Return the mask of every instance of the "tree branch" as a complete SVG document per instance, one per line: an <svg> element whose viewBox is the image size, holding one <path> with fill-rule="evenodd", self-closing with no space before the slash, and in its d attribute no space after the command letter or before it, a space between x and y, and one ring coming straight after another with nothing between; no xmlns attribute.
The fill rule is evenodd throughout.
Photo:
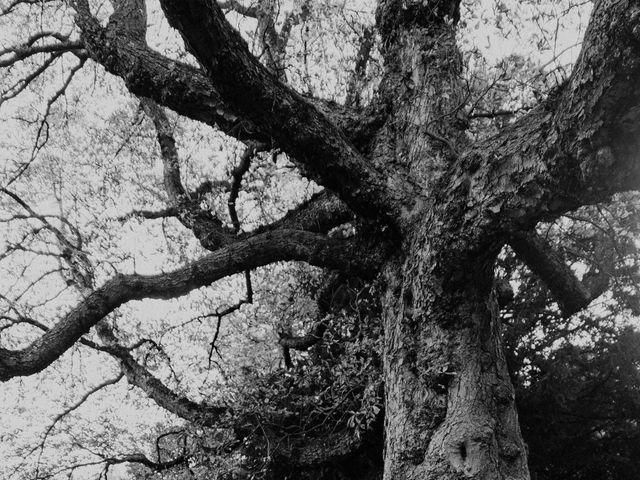
<svg viewBox="0 0 640 480"><path fill-rule="evenodd" d="M161 472L183 464L188 460L183 456L179 456L171 460L155 462L149 459L143 454L131 454L118 458L110 458L106 460L112 464L119 463L139 463L154 471Z"/></svg>
<svg viewBox="0 0 640 480"><path fill-rule="evenodd" d="M327 325L326 321L320 320L314 326L310 332L302 336L286 335L280 335L279 344L283 347L300 351L304 351L319 342L326 331ZM290 368L291 364L286 366Z"/></svg>
<svg viewBox="0 0 640 480"><path fill-rule="evenodd" d="M73 5L77 12L76 22L81 31L81 40L91 58L102 65L109 72L123 79L127 88L135 95L150 98L182 115L219 128L224 132L241 140L258 138L265 141L269 139L247 120L241 119L229 109L209 80L199 69L178 61L173 60L149 48L142 39L133 40L125 35L119 36L116 31L109 34L107 29L103 28L91 13L85 0L80 0Z"/></svg>
<svg viewBox="0 0 640 480"><path fill-rule="evenodd" d="M109 313L128 301L149 298L167 299L175 298L227 276L278 261L301 260L314 265L343 270L359 271L370 276L380 263L385 252L377 251L375 246L369 249L354 240L342 241L307 232L282 230L263 233L231 245L188 265L168 273L149 276L135 275L119 275L95 290L65 316L53 327L30 345L20 350L9 350L0 348L0 381L5 381L16 376L25 376L39 372L56 360L93 326Z"/></svg>
<svg viewBox="0 0 640 480"><path fill-rule="evenodd" d="M161 107L151 100L146 98L142 98L140 103L144 111L152 121L154 125L164 167L163 176L165 189L169 197L170 206L179 206L187 195L181 180L180 169L180 163L172 128L168 119Z"/></svg>
<svg viewBox="0 0 640 480"><path fill-rule="evenodd" d="M204 183L193 195L187 193L182 183L180 172L180 161L171 125L163 109L152 100L148 99L142 99L141 104L145 112L154 124L163 162L163 171L164 185L168 195L170 207L177 209L177 218L184 226L191 230L204 248L213 251L236 240L236 231L225 228L221 221L208 210L201 208L201 198L210 184Z"/></svg>
<svg viewBox="0 0 640 480"><path fill-rule="evenodd" d="M259 227L256 231L260 232L281 229L291 229L302 230L319 233L325 233L333 228L353 220L354 214L337 196L328 190L325 190L315 194L308 200L295 208L288 211L283 217L268 225Z"/></svg>
<svg viewBox="0 0 640 480"><path fill-rule="evenodd" d="M239 232L241 227L236 208L236 202L240 192L240 188L243 177L249 169L251 164L251 160L258 150L259 146L255 144L249 144L245 149L240 157L240 161L237 167L233 169L232 174L233 181L230 189L228 203L229 216L230 216L235 232Z"/></svg>
<svg viewBox="0 0 640 480"><path fill-rule="evenodd" d="M7 5L2 7L0 11L0 17L6 15L7 15L17 8L22 5L39 5L48 3L52 3L59 0L12 0Z"/></svg>
<svg viewBox="0 0 640 480"><path fill-rule="evenodd" d="M360 39L360 45L356 56L354 68L348 84L345 105L358 108L360 105L363 83L366 77L366 70L374 44L375 38L375 32L373 28L366 27Z"/></svg>
<svg viewBox="0 0 640 480"><path fill-rule="evenodd" d="M161 4L170 24L180 31L187 46L204 67L219 93L240 115L261 128L284 150L292 155L294 161L304 175L338 193L355 211L369 217L384 217L391 221L400 213L394 193L389 186L395 184L363 158L337 127L301 95L275 79L272 74L251 55L245 42L228 23L218 5L202 0L163 0Z"/></svg>
<svg viewBox="0 0 640 480"><path fill-rule="evenodd" d="M241 117L229 104L225 102L208 77L201 69L171 59L149 48L144 42L144 38L133 39L125 35L118 35L117 31L109 33L107 29L103 28L91 13L86 0L75 0L73 5L77 13L76 22L81 32L81 41L91 59L101 64L108 72L121 78L130 92L138 96L150 98L182 115L218 128L225 133L241 141L253 140L272 144L273 140L266 130L245 117ZM379 122L379 114L363 115L354 113L331 103L315 99L310 99L337 126L356 143L360 143L369 136L371 125ZM118 28L113 23L111 28Z"/></svg>
<svg viewBox="0 0 640 480"><path fill-rule="evenodd" d="M581 53L569 80L546 100L495 137L480 144L466 154L458 166L466 177L472 172L469 195L478 211L483 211L485 218L492 216L503 225L511 223L513 229L528 228L540 220L549 220L580 206L607 200L613 193L640 188L640 85L640 6L632 0L601 0L596 3L585 37Z"/></svg>
<svg viewBox="0 0 640 480"><path fill-rule="evenodd" d="M218 4L222 10L228 10L233 11L243 16L253 18L257 18L257 14L258 15L256 6L252 5L248 6L245 6L236 0L227 0L223 1L218 1Z"/></svg>
<svg viewBox="0 0 640 480"><path fill-rule="evenodd" d="M159 406L179 417L201 426L214 427L219 423L222 416L228 411L228 407L195 402L175 392L154 376L134 358L125 348L110 346L111 354L119 359L123 371L129 382L139 388Z"/></svg>
<svg viewBox="0 0 640 480"><path fill-rule="evenodd" d="M56 53L75 52L80 53L83 49L83 44L78 41L68 41L61 36L50 33L45 34L44 32L31 38L24 43L0 50L0 57L7 55L8 57L0 61L0 68L10 66L18 62L40 53ZM59 37L60 43L40 45L34 45L32 44L44 36L54 36Z"/></svg>
<svg viewBox="0 0 640 480"><path fill-rule="evenodd" d="M107 466L106 471L110 465L111 466L126 463L134 463L142 465L153 471L162 472L181 465L185 464L187 460L186 456L180 455L173 459L168 461L161 461L155 462L151 460L142 453L138 453L136 454L131 454L115 457L102 457L101 461L92 464L103 464Z"/></svg>
<svg viewBox="0 0 640 480"><path fill-rule="evenodd" d="M45 447L46 442L51 432L58 422L81 406L93 395L99 391L107 387L117 383L123 378L123 373L119 371L118 375L111 379L106 380L92 388L87 392L76 402L68 407L54 418L47 428L39 444L30 451L28 455L30 455L34 452L39 449L40 451L38 459L38 467L40 464L41 457Z"/></svg>
<svg viewBox="0 0 640 480"><path fill-rule="evenodd" d="M591 289L577 278L573 272L565 262L542 237L534 231L512 234L509 244L520 258L547 286L559 305L564 316L568 317L586 307L606 290L609 282L594 282Z"/></svg>
<svg viewBox="0 0 640 480"><path fill-rule="evenodd" d="M215 313L211 313L199 318L216 316L217 320L216 329L212 340L210 343L210 347L208 357L208 367L211 367L212 356L214 350L220 354L216 343L220 333L222 318L240 309L244 304L253 304L253 288L251 278L251 271L247 269L244 273L245 277L245 282L246 292L245 297L236 303L221 310L217 309Z"/></svg>
<svg viewBox="0 0 640 480"><path fill-rule="evenodd" d="M119 221L125 221L131 218L135 217L139 217L145 219L156 219L174 217L178 215L178 210L174 207L170 207L160 210L134 210L125 215L121 216L116 219Z"/></svg>
<svg viewBox="0 0 640 480"><path fill-rule="evenodd" d="M232 182L228 188L229 192L228 207L231 220L233 224L233 231L224 227L221 221L213 216L210 212L200 207L200 196L204 188L198 188L195 194L187 194L182 184L179 165L179 157L170 123L161 107L151 100L142 98L141 103L146 113L152 120L156 129L164 167L164 182L171 204L175 206L178 219L188 228L192 230L204 248L212 251L239 239L240 223L236 210L236 202L244 174L248 171L252 157L266 145L249 141L241 157L239 164L232 173ZM258 232L285 228L325 233L332 228L351 219L353 214L336 196L326 191L319 194L290 212L281 219L271 224L258 228ZM202 187L208 187L207 182Z"/></svg>
<svg viewBox="0 0 640 480"><path fill-rule="evenodd" d="M336 296L345 286L345 278L335 272L330 274L319 291L316 301L317 301L318 311L316 322L310 332L301 336L295 336L286 331L279 331L279 343L282 348L286 368L292 368L293 366L290 353L290 349L304 351L319 342L322 338L328 326L328 321L327 316L334 305L334 300Z"/></svg>

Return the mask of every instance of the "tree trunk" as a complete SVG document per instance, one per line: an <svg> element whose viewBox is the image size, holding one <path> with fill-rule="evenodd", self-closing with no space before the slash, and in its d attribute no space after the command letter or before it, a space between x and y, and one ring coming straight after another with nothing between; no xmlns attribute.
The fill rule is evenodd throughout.
<svg viewBox="0 0 640 480"><path fill-rule="evenodd" d="M477 480L528 479L526 448L519 429L513 391L502 350L497 302L492 290L494 264L501 245L492 232L481 231L465 218L467 195L464 183L452 190L443 186L450 184L446 171L466 145L463 108L465 104L460 53L456 45L455 26L458 16L458 1L412 2L380 1L377 20L382 37L386 71L381 90L390 105L390 115L374 146L374 158L388 170L393 163L405 166L409 173L406 183L421 193L412 205L405 205L401 222L402 253L386 266L387 293L384 303L385 344L386 426L384 480L473 478Z"/></svg>
<svg viewBox="0 0 640 480"><path fill-rule="evenodd" d="M417 229L429 234L418 233L403 258L387 268L387 292L384 305L386 409L385 480L474 478L478 480L515 479L528 479L527 457L518 422L513 391L502 350L497 302L492 288L495 251L491 251L480 257L472 258L463 250L445 249L448 241L426 229Z"/></svg>

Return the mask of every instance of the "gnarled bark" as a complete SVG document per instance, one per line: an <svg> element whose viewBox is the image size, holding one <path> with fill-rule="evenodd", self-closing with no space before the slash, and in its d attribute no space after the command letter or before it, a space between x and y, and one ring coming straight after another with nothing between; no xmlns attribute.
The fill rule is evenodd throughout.
<svg viewBox="0 0 640 480"><path fill-rule="evenodd" d="M476 258L463 255L464 250L451 249L445 232L439 231L440 235L418 234L404 256L386 270L388 288L384 306L386 411L385 416L385 479L444 479L471 478L479 480L508 479L528 479L527 455L517 419L514 394L502 350L497 300L492 290L495 247L488 246L485 254Z"/></svg>
<svg viewBox="0 0 640 480"><path fill-rule="evenodd" d="M539 220L553 219L572 208L606 199L615 192L638 188L640 181L640 7L635 0L598 0L580 55L570 80L527 114L491 138L472 146L465 133L462 69L455 28L460 15L459 0L380 0L376 21L386 68L373 111L385 112L370 122L351 110L310 99L284 84L279 52L269 51L265 67L251 54L239 34L227 23L219 5L209 0L160 0L168 20L178 31L202 67L197 69L168 59L147 47L123 17L115 16L105 29L91 15L87 0L76 0L82 44L90 57L124 80L129 89L194 119L216 125L238 139L276 146L291 155L301 174L328 188L281 220L247 236L229 236L206 245L217 253L188 267L158 277L119 277L97 290L40 339L19 352L0 349L0 380L33 373L47 366L103 316L129 299L176 296L230 274L276 261L296 259L331 268L370 271L383 263L388 285L384 300L386 412L385 479L527 479L526 450L519 429L513 394L502 351L496 297L492 290L495 257L506 242L512 241L517 253L547 280L569 314L585 306L595 293L577 282L561 259L547 253L536 239L518 238L518 232L531 230ZM288 228L323 232L356 216L382 243L384 230L391 230L399 252L390 259L387 250ZM277 48L273 1L267 0L258 6L243 8L232 0L225 5L256 17L269 49ZM180 186L172 139L165 136L168 190L178 208L185 190ZM220 229L201 218L185 223L203 238ZM318 331L290 346L306 346L320 337ZM342 456L350 439L341 437L336 456ZM121 0L115 4L136 6L140 0Z"/></svg>

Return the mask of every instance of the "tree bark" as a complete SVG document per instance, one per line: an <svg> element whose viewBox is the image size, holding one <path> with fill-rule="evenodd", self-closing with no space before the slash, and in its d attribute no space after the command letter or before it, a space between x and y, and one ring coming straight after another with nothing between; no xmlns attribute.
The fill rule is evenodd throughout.
<svg viewBox="0 0 640 480"><path fill-rule="evenodd" d="M528 479L527 457L518 422L512 387L502 349L497 300L492 288L494 261L498 251L487 246L485 255L471 256L465 250L448 247L452 239L443 232L424 234L417 229L417 235L404 256L386 268L387 292L384 304L386 412L385 479L439 479L471 478L479 480L512 479Z"/></svg>
<svg viewBox="0 0 640 480"><path fill-rule="evenodd" d="M465 102L461 71L461 56L456 43L455 30L459 5L457 1L419 2L400 2L380 1L377 19L382 38L386 72L382 87L385 97L394 100L391 114L377 138L375 159L388 166L391 161L404 166L422 194L409 209L405 209L400 224L403 240L401 254L386 266L387 291L384 302L385 354L385 480L472 478L476 480L529 479L526 450L519 428L513 392L502 351L497 300L492 288L494 263L501 244L485 229L473 226L480 220L467 217L465 183L444 188L451 168L467 147L462 106Z"/></svg>
<svg viewBox="0 0 640 480"><path fill-rule="evenodd" d="M385 355L385 479L528 479L527 455L518 424L513 392L502 351L496 295L492 287L496 255L507 239L560 298L577 297L563 303L567 314L585 306L597 292L578 283L564 263L533 238L518 243L518 232L530 231L538 221L552 219L582 205L602 201L619 191L638 188L640 181L640 27L638 0L597 0L582 52L570 79L526 115L494 136L471 146L466 135L465 93L455 27L459 17L459 0L380 0L376 20L386 67L372 111L385 113L370 117L302 95L283 83L280 57L267 55L267 68L256 59L215 2L207 0L160 0L163 10L202 67L193 68L152 51L143 41L143 28L130 28L131 15L115 15L104 29L91 14L87 0L74 1L86 54L123 80L131 92L148 97L191 118L213 125L240 140L264 142L289 154L302 175L328 188L280 220L245 237L233 235L226 246L208 244L215 254L172 273L150 277L132 276L116 278L91 294L42 337L21 350L0 349L0 381L41 371L102 318L127 300L146 298L171 298L243 270L278 261L296 260L367 275L384 262L387 289L384 300ZM400 250L389 260L386 248L373 248L357 239L341 240L300 230L322 233L356 216L358 228L377 237L370 242L394 240ZM260 20L259 33L277 51L274 3L269 0L243 10L237 2L223 2ZM164 134L169 194L176 198L186 195L179 182L174 140ZM116 5L145 5L141 0L113 0ZM351 447L346 439L337 450L342 458ZM60 51L79 46L75 43L55 47ZM216 231L215 225L199 236Z"/></svg>

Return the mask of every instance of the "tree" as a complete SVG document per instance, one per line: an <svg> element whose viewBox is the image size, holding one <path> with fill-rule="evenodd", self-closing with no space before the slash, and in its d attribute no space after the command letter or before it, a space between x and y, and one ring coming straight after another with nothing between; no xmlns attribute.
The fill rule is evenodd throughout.
<svg viewBox="0 0 640 480"><path fill-rule="evenodd" d="M523 435L528 446L531 477L540 479L565 478L631 479L635 477L636 411L638 404L637 383L639 346L637 332L622 320L629 312L637 309L636 282L624 276L636 271L637 252L631 245L628 227L633 224L614 204L613 208L587 207L571 215L577 222L560 221L545 226L541 232L566 259L600 267L612 273L612 289L588 308L570 317L563 316L559 310L549 308L549 292L535 275L518 265L513 252L500 258L501 274L510 279L517 278L518 288L513 300L501 310L501 315L505 328L503 338L508 365L515 389ZM627 198L625 209L631 205ZM586 272L583 281L590 277Z"/></svg>
<svg viewBox="0 0 640 480"><path fill-rule="evenodd" d="M167 207L162 212L138 212L142 217L175 216L211 254L171 271L154 275L118 274L98 286L95 271L72 224L40 214L10 188L27 172L34 157L7 174L2 191L49 235L68 281L81 295L80 301L51 327L22 315L12 301L10 323L29 323L45 332L26 347L0 349L0 380L42 372L78 342L118 358L125 377L162 407L200 426L229 425L230 410L226 405L194 402L167 387L125 347L107 316L131 300L175 298L229 276L245 272L248 302L252 300L251 270L276 262L297 260L366 280L377 277L383 331L384 429L384 479L452 478L529 479L526 447L521 434L514 391L503 350L495 271L502 248L507 244L545 282L566 317L578 312L603 292L608 272L602 265L580 279L535 229L537 224L638 188L640 8L636 1L596 1L579 56L569 77L509 122L491 124L483 135L468 132L478 97L470 97L456 35L462 12L459 0L410 1L380 0L375 13L375 31L383 68L373 96L366 101L363 80L372 50L373 26L361 30L356 66L343 103L320 99L293 89L288 83L284 54L293 26L305 22L314 6L304 1L278 24L277 3L267 0L251 6L235 1L216 3L206 0L160 0L164 17L180 35L191 57L178 60L150 48L145 41L147 10L142 0L114 0L109 16L84 0L66 2L17 0L2 9L5 16L36 3L46 12L62 8L61 31L41 31L4 51L3 67L19 67L36 54L47 54L43 64L25 74L4 98L18 95L59 57L73 55L80 61L68 78L90 61L123 80L129 92L142 98L140 107L153 122L163 162ZM243 232L235 206L241 183L253 159L272 151L284 153L300 174L324 188L274 222ZM174 129L162 106L190 119L212 126L246 146L229 183L204 182L192 191L184 187ZM289 449L288 457L300 469L329 464L358 450L368 439L339 437ZM226 18L223 10L254 18L262 55L259 60ZM225 223L203 204L216 189L229 192L229 223ZM306 339L282 332L283 350L311 347L329 326L321 323ZM251 437L250 421L232 422L236 443ZM46 117L39 127L34 154L41 148L49 129ZM138 457L129 459L159 471L170 464ZM91 340L84 335L94 326L99 337ZM279 465L286 465L287 451L283 449ZM330 293L340 288L327 281ZM128 460L112 457L111 464Z"/></svg>

